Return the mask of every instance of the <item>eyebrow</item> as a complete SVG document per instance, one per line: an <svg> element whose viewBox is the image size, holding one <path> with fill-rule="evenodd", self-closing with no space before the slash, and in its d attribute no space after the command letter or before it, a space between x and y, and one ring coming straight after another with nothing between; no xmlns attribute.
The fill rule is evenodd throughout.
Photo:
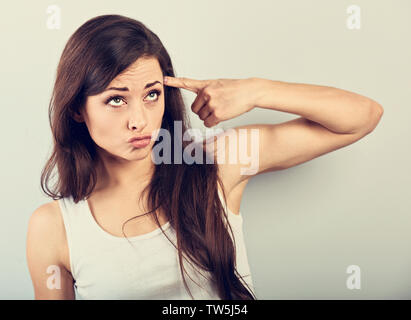
<svg viewBox="0 0 411 320"><path fill-rule="evenodd" d="M126 87L119 88L117 87L111 87L106 89L103 91L113 90L124 91L128 91L130 90ZM155 81L151 83L147 83L144 88L145 89L146 89L153 86L158 83L161 84L163 84L159 81Z"/></svg>

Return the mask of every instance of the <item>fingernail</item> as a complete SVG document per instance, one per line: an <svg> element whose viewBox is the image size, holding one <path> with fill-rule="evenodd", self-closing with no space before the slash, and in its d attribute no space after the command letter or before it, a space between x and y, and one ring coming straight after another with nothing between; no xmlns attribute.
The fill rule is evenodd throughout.
<svg viewBox="0 0 411 320"><path fill-rule="evenodd" d="M166 76L163 78L164 83L167 83L168 80Z"/></svg>

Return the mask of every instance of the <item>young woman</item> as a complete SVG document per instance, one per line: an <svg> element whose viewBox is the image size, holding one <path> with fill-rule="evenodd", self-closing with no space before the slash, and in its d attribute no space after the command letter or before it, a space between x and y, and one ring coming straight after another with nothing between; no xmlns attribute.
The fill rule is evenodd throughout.
<svg viewBox="0 0 411 320"><path fill-rule="evenodd" d="M358 94L330 87L289 83L258 78L202 80L175 78L171 59L158 37L140 22L120 15L102 15L87 21L68 40L59 63L49 113L54 143L53 152L42 173L41 185L44 192L55 200L38 207L30 217L27 239L27 257L36 299L75 299L75 290L80 299L256 299L242 234L242 217L239 211L243 191L250 178L261 173L289 168L355 142L371 132L379 122L384 109L376 102ZM189 126L180 88L190 90L198 94L191 108L208 128L258 107L297 114L299 118L279 124L250 125L232 128L229 132L194 144L186 138ZM243 161L219 161L232 155L230 143L219 143L227 137L239 137L240 148L257 151L257 165L246 172ZM199 147L203 161L186 161L192 156L193 146ZM47 188L54 167L59 174L53 189ZM245 139L241 140L241 132L245 132Z"/></svg>

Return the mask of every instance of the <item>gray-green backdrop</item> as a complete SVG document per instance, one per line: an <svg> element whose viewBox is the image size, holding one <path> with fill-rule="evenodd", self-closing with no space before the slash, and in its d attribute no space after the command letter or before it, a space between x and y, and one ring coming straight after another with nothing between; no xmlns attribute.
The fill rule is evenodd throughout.
<svg viewBox="0 0 411 320"><path fill-rule="evenodd" d="M0 20L1 44L0 56L1 124L0 128L1 152L0 299L33 299L34 294L26 262L26 235L29 216L38 206L49 201L40 190L40 173L51 150L51 136L47 111L58 60L68 38L84 21L101 14L122 14L142 21L160 37L172 57L177 75L196 79L261 77L276 80L334 86L370 97L381 104L385 111L380 123L372 133L356 143L292 168L255 177L248 183L241 206L249 260L258 299L411 299L410 253L411 231L411 169L411 125L411 34L411 2L407 0L375 1L371 0L253 1L226 0L122 1L43 1L1 1L2 16ZM255 123L277 123L293 119L296 115L261 109L256 110L223 123L223 127ZM349 276L346 269L353 265L361 269L361 289L349 289L346 283ZM60 11L60 28L50 29L50 15ZM196 95L183 90L187 107L191 105ZM205 128L197 116L192 116L194 127Z"/></svg>

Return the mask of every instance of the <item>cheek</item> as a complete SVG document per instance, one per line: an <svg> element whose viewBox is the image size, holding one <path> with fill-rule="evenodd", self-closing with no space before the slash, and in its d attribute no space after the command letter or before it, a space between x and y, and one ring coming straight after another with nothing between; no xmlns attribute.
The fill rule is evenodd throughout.
<svg viewBox="0 0 411 320"><path fill-rule="evenodd" d="M98 144L105 144L109 143L110 145L110 140L115 137L116 127L116 122L112 118L101 115L95 115L89 125L89 130L90 134L94 141Z"/></svg>
<svg viewBox="0 0 411 320"><path fill-rule="evenodd" d="M162 108L159 110L154 114L153 115L150 121L151 121L151 123L150 127L151 132L157 131L155 138L156 141L158 134L161 132L157 129L159 129L162 127L162 123L164 114L164 108Z"/></svg>
<svg viewBox="0 0 411 320"><path fill-rule="evenodd" d="M161 124L164 112L164 107L160 106L155 106L155 107L147 111L146 116L147 128L151 128L153 129L158 127L162 125Z"/></svg>
<svg viewBox="0 0 411 320"><path fill-rule="evenodd" d="M162 126L161 125L164 114L164 103L163 106L159 108L159 109L155 114L155 120L157 124L158 127Z"/></svg>

